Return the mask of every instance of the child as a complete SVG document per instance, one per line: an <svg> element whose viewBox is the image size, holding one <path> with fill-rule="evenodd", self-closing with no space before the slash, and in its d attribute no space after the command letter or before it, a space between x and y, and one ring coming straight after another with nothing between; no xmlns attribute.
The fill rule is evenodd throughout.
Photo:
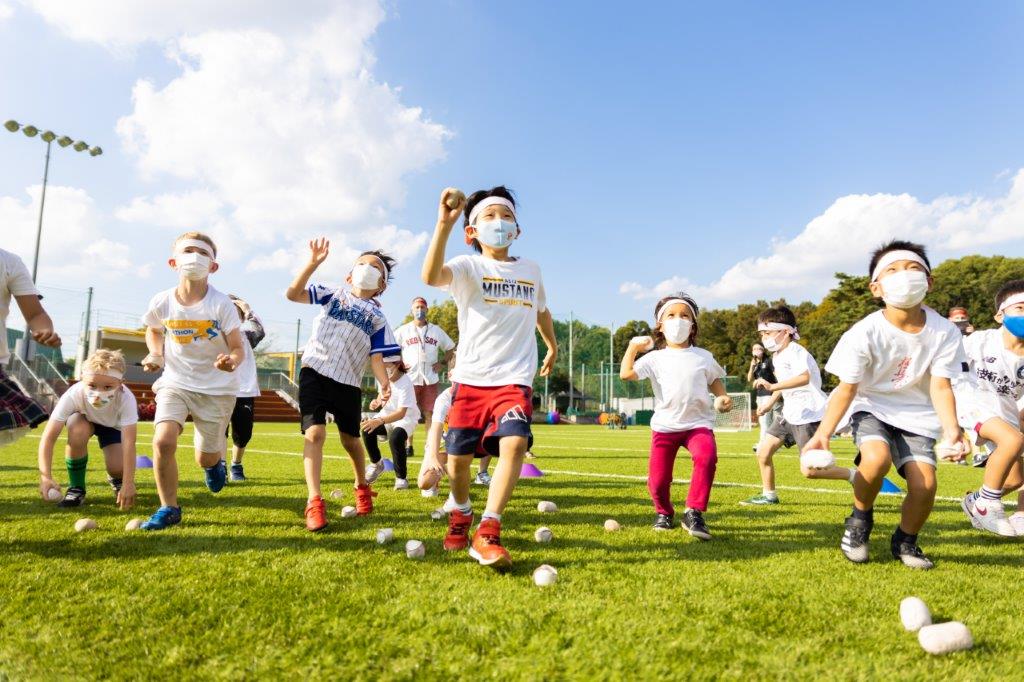
<svg viewBox="0 0 1024 682"><path fill-rule="evenodd" d="M390 397L391 389L383 358L401 352L376 298L387 288L395 263L394 259L380 251L368 251L359 255L345 280L350 288L307 284L310 277L329 255L329 241L321 238L310 242L310 260L287 289L286 296L290 301L321 306L303 353L299 391L304 467L308 496L305 515L307 529L315 533L327 527L326 508L321 493L321 476L324 444L326 439L326 413L332 414L354 472L357 514L364 516L372 513L374 492L365 478L365 454L360 437L362 406L361 380L368 357L374 375L380 387L378 400L385 404Z"/></svg>
<svg viewBox="0 0 1024 682"><path fill-rule="evenodd" d="M146 530L161 530L181 522L181 509L178 503L178 469L176 454L178 440L190 415L194 423L195 460L205 471L206 486L214 493L221 491L226 481L226 470L222 457L226 447L226 432L238 389L238 376L235 371L245 358L237 311L228 297L208 284L209 275L218 271L216 246L210 236L197 232L186 232L175 240L169 266L179 273L179 285L154 296L143 319L149 353L142 361L144 371L154 372L163 367L163 374L153 385L157 407L154 423L154 470L161 506L141 527Z"/></svg>
<svg viewBox="0 0 1024 682"><path fill-rule="evenodd" d="M59 335L54 331L52 321L40 303L41 297L25 265L17 255L0 248L0 445L10 444L27 434L28 430L46 421L47 416L44 408L22 392L19 386L4 373L3 369L10 359L6 322L13 296L26 322L26 327L35 342L50 347L58 347L62 344Z"/></svg>
<svg viewBox="0 0 1024 682"><path fill-rule="evenodd" d="M38 461L40 473L40 494L47 501L51 490L60 488L51 477L54 446L66 423L68 431L65 462L69 479L69 488L57 507L72 508L83 505L86 495L87 443L94 434L104 455L109 484L121 509L128 509L134 504L136 493L134 481L135 476L138 405L132 393L122 382L126 364L120 350L98 349L83 362L82 380L74 384L60 398L42 435L38 451Z"/></svg>
<svg viewBox="0 0 1024 682"><path fill-rule="evenodd" d="M443 476L447 461L447 453L442 451L443 443L442 439L447 429L447 421L452 399L452 388L450 387L440 393L434 403L422 462L418 478L418 485L424 497L436 497L439 482Z"/></svg>
<svg viewBox="0 0 1024 682"><path fill-rule="evenodd" d="M363 442L369 454L371 464L366 467L365 477L368 484L374 483L384 469L378 442L378 436L387 436L392 455L396 480L394 486L395 491L408 489L407 472L407 444L409 438L416 428L420 415L413 383L407 373L400 355L386 357L391 387L391 397L383 406L379 400L373 400L370 405L371 410L381 409L380 415L365 420L361 424Z"/></svg>
<svg viewBox="0 0 1024 682"><path fill-rule="evenodd" d="M774 418L778 417L781 412L781 405L778 401L774 400L771 392L762 387L755 386L757 415L759 426L759 442L752 446L753 452L757 453L759 444L765 439L768 429ZM770 384L777 381L771 359L761 342L756 342L752 345L750 361L746 381L753 386L753 382L758 379L766 379ZM771 409L762 412L760 408L770 405Z"/></svg>
<svg viewBox="0 0 1024 682"><path fill-rule="evenodd" d="M711 395L722 412L731 409L731 399L727 394L722 380L727 374L709 352L694 345L698 332L698 306L691 297L681 293L661 299L655 307L655 326L651 337L637 337L631 340L621 362L620 377L624 380L650 379L655 397L655 410L651 421L652 437L649 463L648 486L656 511L654 530L672 530L674 523L674 510L670 497L673 468L679 447L685 447L690 452L693 462L693 472L683 517L683 525L692 536L706 542L712 537L703 517L707 507L717 463L717 446L712 429L715 421ZM642 358L636 361L637 353L653 349Z"/></svg>
<svg viewBox="0 0 1024 682"><path fill-rule="evenodd" d="M511 567L511 557L500 541L501 517L518 480L531 431L532 405L532 384L537 371L537 344L533 329L538 328L547 348L540 375L549 375L557 354L553 325L539 266L531 261L509 255L510 246L520 233L513 194L503 186L475 192L467 199L456 189L443 190L438 209L438 221L421 271L424 283L449 290L458 309L459 344L457 350L458 363L452 374L452 399L446 443L451 494L444 508L449 514L449 529L443 545L449 551L465 549L481 564L503 571ZM481 522L470 543L468 531L474 519L469 494L471 464L482 442L496 443L500 455ZM464 238L477 251L476 255L456 257L444 263L445 248L453 226L465 208Z"/></svg>
<svg viewBox="0 0 1024 682"><path fill-rule="evenodd" d="M782 305L763 311L758 317L758 330L765 348L774 354L772 359L776 378L774 382L761 378L755 379L754 388L769 391L771 399L758 407L757 414L761 416L770 413L775 403L781 398L783 403L781 416L774 420L757 446L757 454L763 486L762 493L739 503L758 506L779 504L779 499L775 489L775 474L773 456L789 437L801 449L815 432L824 413L826 397L821 388L821 375L816 361L806 349L795 341L799 339L795 315L788 307ZM811 469L801 466L801 472L805 477L815 479L853 480L855 469L833 466L826 469Z"/></svg>
<svg viewBox="0 0 1024 682"><path fill-rule="evenodd" d="M963 344L972 371L969 380L958 382L954 387L961 426L975 433L979 444L993 443L994 447L990 455L980 463L984 468L983 486L976 492L968 492L962 502L962 507L970 522L977 528L1004 536L1017 536L1017 531L1006 517L1001 498L1023 484L1021 455L1024 444L1017 401L1024 395L1024 280L1013 280L1003 285L995 296L995 319L1003 325L997 329L977 331L964 338Z"/></svg>
<svg viewBox="0 0 1024 682"><path fill-rule="evenodd" d="M860 453L854 488L854 506L840 544L845 558L856 563L868 562L875 499L891 465L907 481L908 493L903 502L901 520L890 540L891 555L910 568L929 569L934 565L917 544L918 534L932 510L936 488L936 438L941 436L943 456L962 457L963 448L951 380L960 376L966 364L959 331L954 324L921 303L931 287L930 264L923 246L895 239L874 251L869 269L871 295L884 299L885 308L867 316L844 333L825 367L841 381L832 393L820 426L802 450L829 449L829 439L849 411L854 438Z"/></svg>
<svg viewBox="0 0 1024 682"><path fill-rule="evenodd" d="M240 392L236 398L230 420L230 431L233 443L232 462L230 469L230 481L241 482L246 480L242 461L246 447L251 439L253 431L255 411L255 399L261 395L258 379L255 357L253 350L265 336L265 330L260 320L244 300L229 294L241 321L241 329L246 341L243 345L244 359L239 369Z"/></svg>

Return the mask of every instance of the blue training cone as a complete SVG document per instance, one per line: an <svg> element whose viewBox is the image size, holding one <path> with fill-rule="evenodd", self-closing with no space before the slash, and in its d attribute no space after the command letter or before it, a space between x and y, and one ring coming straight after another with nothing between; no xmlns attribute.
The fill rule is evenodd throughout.
<svg viewBox="0 0 1024 682"><path fill-rule="evenodd" d="M520 477L527 478L542 477L544 474L532 463L528 462L524 462L521 469Z"/></svg>
<svg viewBox="0 0 1024 682"><path fill-rule="evenodd" d="M880 493L885 494L898 494L903 492L898 486L887 478L884 478Z"/></svg>
<svg viewBox="0 0 1024 682"><path fill-rule="evenodd" d="M387 458L383 458L384 468L385 471L394 471L395 469L393 462Z"/></svg>
<svg viewBox="0 0 1024 682"><path fill-rule="evenodd" d="M153 468L153 462L151 458L145 455L137 455L136 460L136 468Z"/></svg>

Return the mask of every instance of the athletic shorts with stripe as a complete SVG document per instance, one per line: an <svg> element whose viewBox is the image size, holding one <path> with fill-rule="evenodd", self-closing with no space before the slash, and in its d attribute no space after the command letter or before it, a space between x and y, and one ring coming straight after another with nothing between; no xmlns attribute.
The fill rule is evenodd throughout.
<svg viewBox="0 0 1024 682"><path fill-rule="evenodd" d="M471 455L482 456L481 450L489 454L498 454L498 443L502 437L511 436L525 437L532 443L531 423L533 411L532 402L532 388L521 385L510 385L490 387L481 387L462 384L452 384L452 404L448 416L448 428L445 438L446 451L451 455Z"/></svg>

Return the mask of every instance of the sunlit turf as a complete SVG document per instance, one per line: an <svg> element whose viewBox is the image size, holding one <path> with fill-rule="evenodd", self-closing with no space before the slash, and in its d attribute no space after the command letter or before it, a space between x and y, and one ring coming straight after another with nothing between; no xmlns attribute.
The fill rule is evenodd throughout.
<svg viewBox="0 0 1024 682"><path fill-rule="evenodd" d="M97 455L90 464L88 506L66 512L38 499L34 437L0 451L0 679L77 678L152 679L213 678L531 678L668 678L987 679L996 674L1016 675L1024 663L1024 622L1020 617L1022 543L976 532L966 523L955 499L981 482L979 470L941 465L939 501L920 541L938 567L922 574L903 567L888 556L888 537L898 518L899 496L879 499L871 563L858 567L843 560L837 547L851 498L847 483L806 481L799 475L795 450L783 451L777 460L782 504L772 508L743 508L736 503L760 490L751 448L757 433L718 433L720 461L707 519L715 540L702 544L681 531L655 533L644 479L649 430L562 425L536 427L536 464L547 475L522 481L504 519L504 541L516 561L513 572L501 576L440 548L444 525L428 516L440 501L390 489L391 473L381 477L375 515L360 519L340 519L340 506L353 503L350 468L335 438L328 446L324 490L344 489L344 500L329 500L330 528L317 536L304 531L301 441L295 425L260 424L245 461L249 481L211 496L188 447L181 450L183 525L161 533L125 532L126 520L151 513L157 505L151 470L140 470L138 508L124 513L115 510ZM961 619L975 632L974 650L941 658L928 657L899 623L897 604L906 595L922 596L939 619ZM534 586L530 572L542 562L557 567L560 581L549 589ZM411 538L425 540L428 555L420 561L406 559L402 545ZM72 523L86 514L99 522L99 531L76 535ZM378 547L373 534L381 527L395 528L396 543ZM554 542L536 545L532 532L543 524L554 530ZM840 464L852 460L850 441L835 442ZM559 504L557 514L540 514L535 507L542 498ZM606 518L617 518L624 530L610 534L601 527ZM681 455L675 477L689 478L689 461ZM141 451L147 453L151 427L143 424ZM681 507L686 485L678 484L673 493ZM486 491L474 487L479 510Z"/></svg>

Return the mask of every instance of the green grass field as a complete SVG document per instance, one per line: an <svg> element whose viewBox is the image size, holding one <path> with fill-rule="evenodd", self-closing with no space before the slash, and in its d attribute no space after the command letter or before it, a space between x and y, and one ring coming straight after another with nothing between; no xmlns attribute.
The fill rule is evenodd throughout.
<svg viewBox="0 0 1024 682"><path fill-rule="evenodd" d="M151 469L139 472L140 505L129 513L116 511L96 454L90 464L90 498L85 508L66 512L38 499L34 436L0 451L0 679L364 678L638 679L669 678L987 679L1016 676L1024 667L1024 624L1020 617L1023 544L972 530L953 498L981 482L979 471L947 464L940 467L940 499L920 542L938 566L928 573L908 570L888 556L888 536L898 519L899 497L879 498L871 564L852 566L838 552L839 537L851 498L848 484L803 480L792 449L777 459L782 506L764 509L736 505L760 488L750 448L757 434L719 433L720 463L707 519L716 539L701 544L681 530L657 534L649 528L653 513L644 482L649 431L641 427L617 432L589 426L538 426L534 460L547 476L522 480L505 518L503 538L516 563L513 572L502 576L440 548L445 526L428 515L441 501L391 489L391 473L381 477L375 515L362 519L340 519L340 506L353 503L350 468L334 439L325 466L325 490L344 488L345 500L329 502L331 528L316 536L303 530L304 491L296 425L259 425L245 464L250 480L211 496L187 448L180 453L185 523L162 533L124 532L127 519L150 514L158 504ZM941 658L929 657L899 623L898 603L908 594L923 597L939 620L962 620L973 630L975 649ZM560 570L557 586L537 588L530 574L542 562ZM428 555L418 562L404 557L404 541L424 539ZM99 522L99 531L76 535L72 523L85 514ZM535 544L532 532L542 524L551 527L556 539L549 545ZM373 534L381 527L394 527L396 543L378 547ZM540 514L535 505L544 498L558 503L559 513ZM841 464L853 458L849 440L835 447ZM607 517L621 521L621 533L603 531ZM141 451L148 452L152 425L144 424ZM677 462L676 479L689 477L689 461ZM478 512L486 491L473 488ZM673 497L682 502L686 486L679 484Z"/></svg>

